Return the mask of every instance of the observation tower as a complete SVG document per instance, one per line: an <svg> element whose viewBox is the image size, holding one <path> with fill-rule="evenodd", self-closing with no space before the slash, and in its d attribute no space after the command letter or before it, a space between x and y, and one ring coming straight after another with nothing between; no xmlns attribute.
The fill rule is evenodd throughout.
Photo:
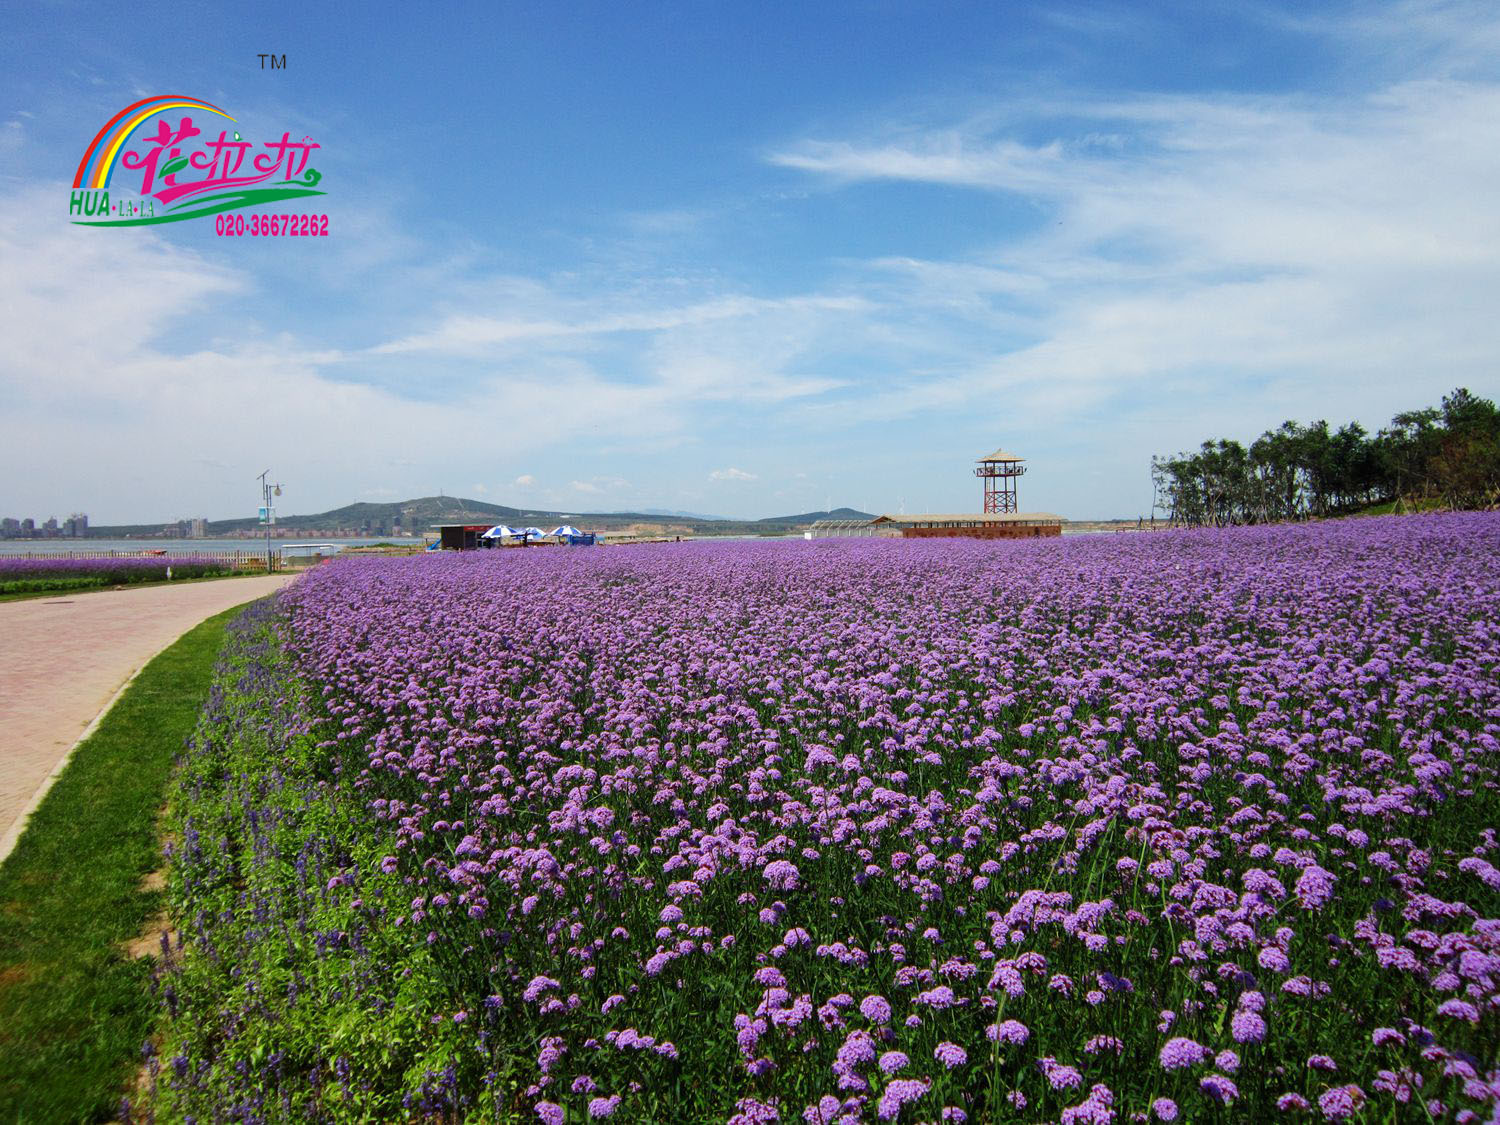
<svg viewBox="0 0 1500 1125"><path fill-rule="evenodd" d="M983 513L988 514L1018 513L1016 478L1025 473L1024 459L1002 449L998 449L980 459L974 473L984 481L984 500Z"/></svg>

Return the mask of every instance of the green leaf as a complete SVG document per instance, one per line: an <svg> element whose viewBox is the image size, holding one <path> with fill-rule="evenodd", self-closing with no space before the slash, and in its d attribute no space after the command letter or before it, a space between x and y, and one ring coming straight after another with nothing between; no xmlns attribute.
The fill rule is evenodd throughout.
<svg viewBox="0 0 1500 1125"><path fill-rule="evenodd" d="M180 157L171 160L162 168L161 175L164 177L172 175L186 168L189 162L188 157Z"/></svg>

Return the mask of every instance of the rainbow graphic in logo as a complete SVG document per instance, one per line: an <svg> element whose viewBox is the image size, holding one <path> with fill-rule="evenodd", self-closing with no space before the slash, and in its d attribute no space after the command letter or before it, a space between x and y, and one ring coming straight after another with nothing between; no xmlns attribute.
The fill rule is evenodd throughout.
<svg viewBox="0 0 1500 1125"><path fill-rule="evenodd" d="M100 129L82 156L73 181L68 213L78 225L145 225L179 221L327 193L317 189L322 175L308 164L311 155L322 146L308 137L293 141L290 132L257 145L233 129L235 118L211 103L181 94L145 98L121 110ZM120 188L121 172L140 174L140 187L128 193ZM154 120L154 130L141 128Z"/></svg>
<svg viewBox="0 0 1500 1125"><path fill-rule="evenodd" d="M217 107L200 100L183 96L158 96L137 102L116 114L98 133L80 161L72 188L107 189L124 145L136 128L154 115L179 108L205 110L231 121L236 120Z"/></svg>

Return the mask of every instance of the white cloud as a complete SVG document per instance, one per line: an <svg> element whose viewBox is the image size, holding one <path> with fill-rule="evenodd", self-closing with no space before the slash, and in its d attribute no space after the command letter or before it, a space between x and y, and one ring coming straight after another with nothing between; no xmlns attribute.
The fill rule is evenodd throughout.
<svg viewBox="0 0 1500 1125"><path fill-rule="evenodd" d="M495 418L506 418L506 455L553 446L606 426L670 433L686 423L687 411L660 382L640 386L608 380L588 363L565 356L532 364L529 373L502 372L466 383L445 399L410 400L395 391L347 379L348 353L257 334L243 303L255 293L253 278L176 247L150 228L106 231L29 220L60 209L61 189L0 197L0 260L26 265L0 271L0 391L8 426L0 467L7 479L7 502L18 510L87 504L97 524L153 518L161 496L172 496L183 509L225 514L226 505L254 500L254 473L272 463L290 486L282 508L334 506L365 490L372 457L395 477L384 484L406 495L430 494L445 473L483 466L493 458ZM184 472L184 467L207 457L230 467L218 474ZM412 435L444 435L438 444L411 445ZM381 448L399 448L406 456L392 462ZM243 491L232 484L235 473L246 475ZM59 459L59 442L72 452Z"/></svg>
<svg viewBox="0 0 1500 1125"><path fill-rule="evenodd" d="M546 341L558 342L627 333L652 333L787 312L812 311L860 311L866 305L856 297L814 296L767 300L734 294L684 306L626 308L598 315L598 305L611 303L592 300L584 310L573 308L554 294L539 294L556 316L498 317L477 313L449 315L437 328L370 347L370 355L428 354L485 355L510 345Z"/></svg>
<svg viewBox="0 0 1500 1125"><path fill-rule="evenodd" d="M854 145L848 142L807 141L794 150L772 154L771 163L805 171L827 174L844 180L897 179L1027 192L1052 189L1056 184L1065 158L1060 143L1034 147L1007 140L968 141L956 131L942 131L929 134L916 145L900 143Z"/></svg>
<svg viewBox="0 0 1500 1125"><path fill-rule="evenodd" d="M995 403L1033 423L1086 415L1106 402L1174 405L1202 426L1265 427L1288 416L1344 418L1370 410L1377 425L1396 409L1426 403L1456 384L1491 384L1500 326L1478 294L1500 289L1500 218L1492 186L1500 180L1500 84L1446 79L1393 83L1359 97L1180 95L1013 106L1004 121L1067 119L1053 140L1024 145L1000 132L983 112L915 136L905 124L887 137L799 142L772 156L775 163L833 177L838 181L891 179L1025 196L1036 219L1027 232L958 260L873 259L863 265L870 292L900 312L890 318L927 359L851 403L816 402L814 413L851 422L889 421ZM1102 146L1094 135L1126 139Z"/></svg>
<svg viewBox="0 0 1500 1125"><path fill-rule="evenodd" d="M626 214L621 218L627 229L638 235L679 238L698 229L712 217L712 213L701 209L669 208L655 211L645 211Z"/></svg>
<svg viewBox="0 0 1500 1125"><path fill-rule="evenodd" d="M24 123L20 119L13 118L0 125L0 152L8 156L15 156L26 143L26 131Z"/></svg>
<svg viewBox="0 0 1500 1125"><path fill-rule="evenodd" d="M730 467L725 469L712 471L709 475L710 479L716 481L753 481L758 479L757 475L734 467Z"/></svg>
<svg viewBox="0 0 1500 1125"><path fill-rule="evenodd" d="M1269 23L1322 36L1332 48L1362 52L1364 65L1407 71L1418 70L1438 76L1457 76L1477 70L1489 71L1500 52L1500 21L1490 0L1398 0L1394 3L1358 6L1345 10L1315 5L1298 5L1286 12L1264 7L1260 13Z"/></svg>
<svg viewBox="0 0 1500 1125"><path fill-rule="evenodd" d="M52 222L63 209L63 188L54 193L32 192L6 198L0 210L0 258L19 267L0 270L0 335L7 343L0 357L0 375L21 400L69 408L82 390L126 406L139 387L100 377L100 368L115 368L121 358L137 355L179 315L205 311L213 301L243 290L245 279L142 230L104 231ZM48 215L49 222L26 221L27 215ZM125 295L150 295L149 300L120 299Z"/></svg>
<svg viewBox="0 0 1500 1125"><path fill-rule="evenodd" d="M574 480L570 482L570 487L573 491L587 495L603 495L609 493L619 493L630 488L629 482L620 477L602 476L597 476L587 480Z"/></svg>
<svg viewBox="0 0 1500 1125"><path fill-rule="evenodd" d="M257 330L253 312L260 279L174 245L167 235L147 229L101 231L26 219L59 209L60 187L0 197L0 258L26 268L0 271L0 393L10 430L1 464L12 505L89 503L97 523L152 517L157 491L183 496L186 507L222 513L236 473L257 473L268 457L290 481L318 481L319 497L291 494L285 505L332 506L366 490L365 467L377 455L385 486L408 496L433 492L446 474L490 468L497 448L507 457L555 451L582 437L595 475L581 476L572 490L619 494L629 483L608 471L616 457L683 446L702 428L703 411L738 410L745 400L770 407L833 388L835 380L784 371L825 332L865 305L860 298L810 296L771 300L732 294L683 305L571 294L535 284L510 286L536 311L558 310L525 322L565 324L564 347L493 359L432 392L413 398L408 387L439 388L443 357L422 351L378 357L392 375L372 383L368 349L341 349ZM218 474L183 474L180 466L209 456L229 467ZM615 334L634 335L630 347L601 356L594 341ZM438 443L410 444L415 434L443 434ZM75 453L60 461L54 453L60 439ZM535 485L534 474L515 477L518 489ZM504 439L497 447L495 419L505 419ZM151 294L151 300L120 300L121 294ZM382 448L401 450L400 458L371 453Z"/></svg>

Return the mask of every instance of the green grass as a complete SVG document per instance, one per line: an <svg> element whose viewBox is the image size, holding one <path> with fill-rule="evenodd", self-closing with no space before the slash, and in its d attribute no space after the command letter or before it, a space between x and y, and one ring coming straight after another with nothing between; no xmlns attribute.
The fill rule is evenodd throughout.
<svg viewBox="0 0 1500 1125"><path fill-rule="evenodd" d="M1412 500L1389 501L1369 506L1354 514L1361 516L1373 516L1444 510L1445 506L1441 497L1425 497Z"/></svg>
<svg viewBox="0 0 1500 1125"><path fill-rule="evenodd" d="M142 878L160 866L158 819L170 770L205 700L228 620L243 609L239 606L199 624L150 663L74 756L33 817L14 851L0 867L0 1122L71 1122L113 1117L130 1084L157 1007L150 994L151 959L130 960L122 949L164 905L164 893L140 890Z"/></svg>

